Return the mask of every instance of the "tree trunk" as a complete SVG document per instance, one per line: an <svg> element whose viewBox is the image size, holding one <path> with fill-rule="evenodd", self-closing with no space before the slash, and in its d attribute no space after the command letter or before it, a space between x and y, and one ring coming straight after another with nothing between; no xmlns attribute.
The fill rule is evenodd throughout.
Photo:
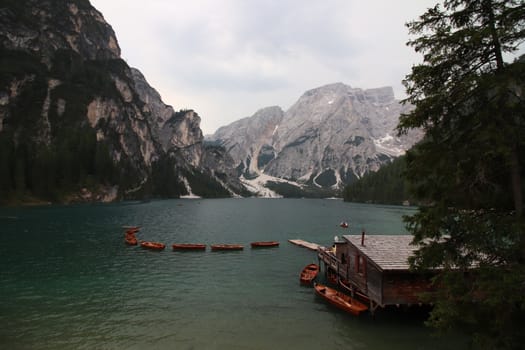
<svg viewBox="0 0 525 350"><path fill-rule="evenodd" d="M484 0L482 4L483 11L488 18L488 25L490 29L491 36L494 54L496 59L497 71L500 72L504 69L504 63L502 53L501 45L500 41L496 27L496 23L493 4L491 0Z"/></svg>

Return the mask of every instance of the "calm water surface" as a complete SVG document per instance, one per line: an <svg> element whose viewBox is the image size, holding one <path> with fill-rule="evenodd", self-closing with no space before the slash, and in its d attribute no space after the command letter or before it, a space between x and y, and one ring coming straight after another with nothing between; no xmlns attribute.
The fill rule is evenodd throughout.
<svg viewBox="0 0 525 350"><path fill-rule="evenodd" d="M330 246L335 235L358 233L364 228L371 234L406 234L401 216L413 213L413 208L351 204L336 200L281 199L230 199L208 200L197 199L130 203L0 209L0 347L4 349L317 349L447 349L459 347L453 339L436 339L422 324L422 319L402 312L380 313L374 318L367 315L357 318L335 309L316 297L312 288L299 286L299 271L308 263L317 261L315 253L288 243L288 239L299 238ZM243 251L232 252L186 252L172 252L169 245L176 242L239 243L247 245ZM139 239L161 241L168 244L166 251L154 252L124 245L122 225L140 225ZM248 243L259 240L276 240L282 242L279 248L251 250ZM343 220L350 222L350 229L344 231L337 225Z"/></svg>

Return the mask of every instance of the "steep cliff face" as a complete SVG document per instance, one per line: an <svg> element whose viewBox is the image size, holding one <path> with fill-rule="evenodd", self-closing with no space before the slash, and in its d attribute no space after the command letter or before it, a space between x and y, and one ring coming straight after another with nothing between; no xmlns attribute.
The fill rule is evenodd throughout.
<svg viewBox="0 0 525 350"><path fill-rule="evenodd" d="M336 83L308 91L284 114L275 108L261 110L252 117L241 120L218 130L211 138L226 148L242 169L248 169L252 177L262 173L275 177L320 188L339 188L371 171L376 171L382 164L403 153L422 136L418 131L402 137L397 137L395 131L399 115L408 108L401 105L394 97L393 90L388 87L368 90L356 89L340 83Z"/></svg>
<svg viewBox="0 0 525 350"><path fill-rule="evenodd" d="M0 38L3 48L10 50L20 50L37 54L48 67L52 64L50 60L57 50L68 48L74 51L86 60L103 60L120 58L120 49L115 34L110 25L106 23L101 13L91 6L88 0L77 0L73 1L59 0L24 1L12 0L4 0L0 9Z"/></svg>
<svg viewBox="0 0 525 350"><path fill-rule="evenodd" d="M46 198L55 199L65 193L99 192L92 199L124 197L163 196L177 196L187 194L192 186L204 188L216 186L216 193L228 195L228 191L206 166L203 161L205 150L198 114L191 110L175 112L171 106L167 106L138 70L130 68L120 57L120 50L115 34L99 12L86 0L29 0L24 2L7 0L0 10L0 147L0 186L0 197L27 193ZM78 200L84 195L72 195Z"/></svg>
<svg viewBox="0 0 525 350"><path fill-rule="evenodd" d="M274 106L262 109L255 113L252 117L242 119L233 123L228 126L220 128L215 132L212 138L214 140L218 140L236 162L239 175L243 174L247 177L258 174L260 169L276 156L273 146L278 140L276 138L276 131L283 118L284 113L280 107Z"/></svg>

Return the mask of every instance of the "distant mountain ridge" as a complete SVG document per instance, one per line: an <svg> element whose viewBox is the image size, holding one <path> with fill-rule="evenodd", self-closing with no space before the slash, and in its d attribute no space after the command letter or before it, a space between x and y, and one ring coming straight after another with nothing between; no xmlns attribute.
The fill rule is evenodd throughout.
<svg viewBox="0 0 525 350"><path fill-rule="evenodd" d="M403 106L395 97L391 87L386 87L364 90L351 87L342 83L335 83L310 90L304 93L295 104L285 112L279 107L270 107L261 109L249 118L245 118L218 129L209 139L223 146L235 161L241 179L251 181L264 173L266 181L269 176L277 180L285 180L297 185L336 190L372 171L377 171L381 165L402 154L422 137L422 133L417 131L398 137L395 130L400 114L408 111L411 106Z"/></svg>

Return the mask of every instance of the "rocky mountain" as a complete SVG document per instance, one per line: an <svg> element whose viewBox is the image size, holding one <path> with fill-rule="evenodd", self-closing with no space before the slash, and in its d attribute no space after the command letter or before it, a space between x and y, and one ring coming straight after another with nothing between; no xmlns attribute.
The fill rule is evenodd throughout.
<svg viewBox="0 0 525 350"><path fill-rule="evenodd" d="M226 148L236 163L241 177L245 181L249 182L263 174L264 182L285 180L299 186L307 186L324 189L337 189L361 177L368 172L377 171L381 165L402 154L422 137L422 133L416 131L398 138L395 131L400 113L406 112L408 107L402 105L395 98L391 87L364 90L337 83L306 91L290 109L284 112L278 107L263 108L251 117L240 120L217 130L209 139Z"/></svg>
<svg viewBox="0 0 525 350"><path fill-rule="evenodd" d="M137 69L130 68L120 56L120 50L115 34L100 12L91 6L88 0L3 0L0 6L0 200L12 197L31 196L48 200L113 200L119 198L141 198L153 196L172 197L191 194L206 196L228 196L245 190L236 177L230 176L232 161L222 148L204 145L199 115L191 110L176 111L162 101L160 96Z"/></svg>

